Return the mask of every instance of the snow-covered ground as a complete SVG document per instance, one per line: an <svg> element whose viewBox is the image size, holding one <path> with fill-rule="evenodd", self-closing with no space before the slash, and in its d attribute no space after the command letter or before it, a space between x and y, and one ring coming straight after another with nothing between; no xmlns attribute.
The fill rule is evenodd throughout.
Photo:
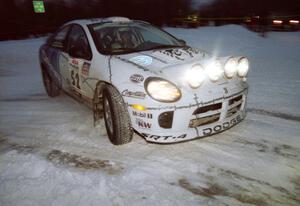
<svg viewBox="0 0 300 206"><path fill-rule="evenodd" d="M103 121L95 128L93 127L92 112L86 107L64 94L56 98L48 98L43 87L38 62L38 49L45 38L0 42L0 205L28 205L32 206L53 205L112 205L116 206L129 205L179 205L257 205L262 206L285 205L300 205L300 32L270 32L266 39L239 26L229 25L220 27L203 27L196 29L165 28L171 33L180 38L187 40L188 44L212 52L217 55L244 55L250 58L252 69L248 79L250 86L248 105L248 115L244 121L235 127L218 135L178 144L166 145L148 144L140 137L135 135L132 143L121 146L113 146L108 140Z"/></svg>

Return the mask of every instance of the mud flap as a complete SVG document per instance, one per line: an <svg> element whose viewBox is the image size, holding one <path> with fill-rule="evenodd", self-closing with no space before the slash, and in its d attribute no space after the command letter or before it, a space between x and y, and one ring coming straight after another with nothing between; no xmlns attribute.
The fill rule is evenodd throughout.
<svg viewBox="0 0 300 206"><path fill-rule="evenodd" d="M102 118L103 118L103 106L101 102L103 102L99 99L101 98L97 98L97 100L93 102L93 110L94 124L94 128L96 125L98 120Z"/></svg>
<svg viewBox="0 0 300 206"><path fill-rule="evenodd" d="M97 85L96 88L94 95L93 102L93 113L94 123L94 127L95 127L99 119L103 118L104 116L103 112L102 95L100 95L101 91L103 85L101 83Z"/></svg>

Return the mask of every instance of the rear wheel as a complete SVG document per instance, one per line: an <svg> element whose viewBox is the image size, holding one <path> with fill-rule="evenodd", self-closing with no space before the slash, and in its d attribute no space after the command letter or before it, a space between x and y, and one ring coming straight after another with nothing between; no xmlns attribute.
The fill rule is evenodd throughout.
<svg viewBox="0 0 300 206"><path fill-rule="evenodd" d="M132 139L133 132L131 126L130 118L122 97L117 90L113 87L109 85L108 85L104 88L103 93L103 105L105 124L108 136L113 145L119 145L129 143Z"/></svg>
<svg viewBox="0 0 300 206"><path fill-rule="evenodd" d="M56 84L51 78L49 74L44 70L46 69L42 69L42 74L44 86L48 95L48 96L53 97L58 96L60 92L60 89Z"/></svg>

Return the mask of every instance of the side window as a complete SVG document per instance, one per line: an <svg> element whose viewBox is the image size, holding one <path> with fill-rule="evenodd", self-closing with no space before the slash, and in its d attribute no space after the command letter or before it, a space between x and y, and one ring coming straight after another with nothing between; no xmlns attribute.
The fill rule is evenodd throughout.
<svg viewBox="0 0 300 206"><path fill-rule="evenodd" d="M53 38L51 38L50 43L51 46L54 47L55 47L59 49L64 50L66 45L66 37L70 28L70 26L68 26L63 28L55 34Z"/></svg>
<svg viewBox="0 0 300 206"><path fill-rule="evenodd" d="M73 57L86 59L90 60L92 56L91 50L89 45L88 40L82 27L78 25L74 25L72 28L70 33L68 37L68 51L71 57L72 56Z"/></svg>

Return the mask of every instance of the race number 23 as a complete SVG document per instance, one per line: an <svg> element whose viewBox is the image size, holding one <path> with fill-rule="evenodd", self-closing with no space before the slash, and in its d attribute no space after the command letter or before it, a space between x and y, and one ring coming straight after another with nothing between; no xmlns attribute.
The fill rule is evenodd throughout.
<svg viewBox="0 0 300 206"><path fill-rule="evenodd" d="M79 83L79 76L77 72L76 71L75 73L73 69L71 72L72 85L79 89L81 89Z"/></svg>

